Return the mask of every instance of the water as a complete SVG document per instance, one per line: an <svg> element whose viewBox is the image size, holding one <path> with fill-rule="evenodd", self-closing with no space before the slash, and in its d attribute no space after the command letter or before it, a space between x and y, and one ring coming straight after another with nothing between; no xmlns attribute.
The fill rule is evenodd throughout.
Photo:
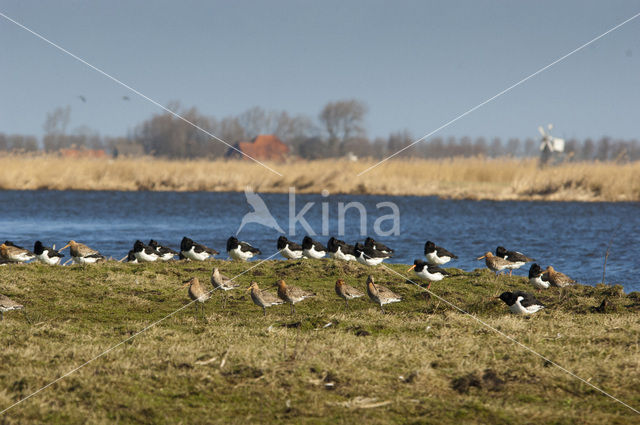
<svg viewBox="0 0 640 425"><path fill-rule="evenodd" d="M639 271L640 246L638 236L640 225L640 203L510 202L447 200L430 197L351 195L296 195L296 214L310 201L315 203L304 216L323 244L330 236L323 236L323 202L328 216L329 235L338 234L338 203L361 202L368 214L365 231L396 250L396 256L389 262L412 263L415 258L422 258L424 242L429 239L457 254L461 258L447 265L469 270L485 266L474 259L499 245L525 253L544 266L549 264L583 283L594 284L601 281L604 256L609 240L613 237L607 268L607 282L622 284L627 291L640 290ZM0 202L3 206L0 218L0 240L8 239L31 249L36 238L61 248L70 239L84 243L114 258L124 257L137 238L145 241L154 238L177 249L181 238L186 235L224 253L226 239L236 232L244 215L251 211L243 193L166 192L0 191ZM276 252L277 231L257 224L247 224L238 236L261 249L263 259ZM390 201L396 204L400 212L400 230L398 235L377 237L374 232L374 221L392 211L387 207L376 208L377 203ZM289 234L289 194L263 194L262 198L281 227ZM365 239L360 234L360 219L357 210L351 208L346 214L344 240L350 243ZM300 242L306 231L298 222L295 235L287 237ZM392 221L382 222L382 230L390 230ZM516 274L527 275L526 265Z"/></svg>

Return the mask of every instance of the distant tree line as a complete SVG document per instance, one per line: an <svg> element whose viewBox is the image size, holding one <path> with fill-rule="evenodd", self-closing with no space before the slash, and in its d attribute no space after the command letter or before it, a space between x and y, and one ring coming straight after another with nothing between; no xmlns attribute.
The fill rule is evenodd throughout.
<svg viewBox="0 0 640 425"><path fill-rule="evenodd" d="M186 159L223 157L229 148L209 135L205 131L232 145L239 141L250 140L259 134L274 134L290 147L291 155L307 159L341 157L351 153L359 157L384 158L412 144L417 138L406 130L393 132L387 137L368 138L365 128L366 104L354 99L330 102L323 107L316 120L303 115L291 115L285 111L270 111L256 106L238 115L220 118L204 115L195 108L183 108L177 103L169 104L169 108L181 116L184 120L166 112L155 114L135 127L126 137L102 137L85 126L69 132L70 106L57 108L47 115L43 128L44 132L41 142L34 136L0 134L0 151L31 152L42 150L49 153L58 152L62 149L103 149L114 155L136 156L147 155L167 158ZM539 155L540 140L511 138L507 140L463 137L434 137L411 146L396 156L406 158L495 157L535 157ZM604 137L598 140L582 140L570 139L566 141L564 159L568 161L631 161L640 160L640 142L636 140L617 140Z"/></svg>

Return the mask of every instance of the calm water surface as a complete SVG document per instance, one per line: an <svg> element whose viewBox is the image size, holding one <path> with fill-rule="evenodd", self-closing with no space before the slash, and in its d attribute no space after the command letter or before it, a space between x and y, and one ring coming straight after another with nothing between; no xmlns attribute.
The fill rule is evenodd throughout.
<svg viewBox="0 0 640 425"><path fill-rule="evenodd" d="M432 197L406 197L358 195L296 195L296 214L309 202L315 203L303 217L318 235L317 239L325 243L329 236L323 235L323 202L329 219L326 225L329 235L338 235L338 202L360 201L367 210L366 232L374 236L374 221L392 211L388 208L376 208L379 202L394 202L400 210L400 234L375 238L396 249L397 254L390 262L412 263L415 258L422 258L424 242L429 239L457 254L461 258L448 264L468 271L485 265L474 259L499 245L524 252L545 266L549 264L584 283L594 284L601 281L603 261L608 242L614 236L607 267L607 283L621 283L627 291L640 290L640 247L638 233L640 226L640 203L508 202L444 200ZM147 241L154 238L177 249L184 235L224 252L226 238L236 233L243 216L251 210L243 193L170 192L2 191L0 195L3 211L0 217L0 237L32 249L35 239L61 247L72 238L100 250L104 255L122 258L137 239ZM260 248L265 258L275 252L278 231L255 224L247 224L238 236ZM263 194L262 198L282 228L289 233L289 194ZM352 243L361 239L359 213L351 208L346 215L345 234L340 238ZM299 242L307 232L298 222L295 235L287 236ZM389 230L392 222L388 220L382 224L382 230ZM524 268L516 273L526 275Z"/></svg>

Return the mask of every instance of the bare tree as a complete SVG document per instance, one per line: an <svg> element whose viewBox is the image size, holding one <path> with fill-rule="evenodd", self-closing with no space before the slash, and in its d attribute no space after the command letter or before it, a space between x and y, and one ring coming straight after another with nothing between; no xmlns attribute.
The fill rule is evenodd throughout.
<svg viewBox="0 0 640 425"><path fill-rule="evenodd" d="M365 131L363 126L367 108L365 104L355 99L343 100L328 103L321 112L319 118L328 135L328 147L330 154L334 155L338 153L338 145L353 137L365 137Z"/></svg>
<svg viewBox="0 0 640 425"><path fill-rule="evenodd" d="M43 138L44 147L47 152L56 151L69 145L69 141L66 138L66 132L70 119L71 107L67 105L66 107L58 107L51 112L48 113L43 127L45 134Z"/></svg>

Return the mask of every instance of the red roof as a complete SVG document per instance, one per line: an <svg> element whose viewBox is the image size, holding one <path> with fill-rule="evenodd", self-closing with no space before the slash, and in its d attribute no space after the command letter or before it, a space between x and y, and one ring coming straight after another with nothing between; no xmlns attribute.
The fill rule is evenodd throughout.
<svg viewBox="0 0 640 425"><path fill-rule="evenodd" d="M247 155L248 155L257 160L274 160L279 161L284 160L289 151L289 147L280 140L274 135L259 135L251 141L237 143L235 147ZM245 159L250 159L243 155L241 156ZM235 151L234 151L228 153L234 153L240 155Z"/></svg>

